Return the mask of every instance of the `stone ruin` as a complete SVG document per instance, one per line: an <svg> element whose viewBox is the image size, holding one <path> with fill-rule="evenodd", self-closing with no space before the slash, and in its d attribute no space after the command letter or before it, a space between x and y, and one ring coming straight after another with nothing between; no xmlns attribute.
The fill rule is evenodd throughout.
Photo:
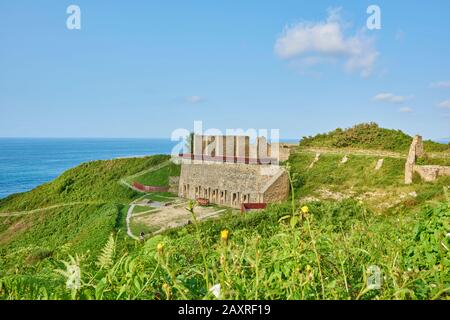
<svg viewBox="0 0 450 320"><path fill-rule="evenodd" d="M424 155L423 141L421 136L418 135L413 138L409 151L405 165L405 184L411 184L413 179L413 175L416 171L422 179L429 182L434 181L440 176L450 176L450 166L430 165L417 165L416 162L417 158Z"/></svg>
<svg viewBox="0 0 450 320"><path fill-rule="evenodd" d="M289 195L289 182L287 172L279 165L279 161L287 160L288 155L279 152L280 144L269 144L264 137L258 137L255 144L250 144L249 136L214 136L194 135L192 140L190 153L180 155L181 161L181 170L178 193L179 197L196 200L205 198L211 203L237 208L246 203L259 204L285 201Z"/></svg>

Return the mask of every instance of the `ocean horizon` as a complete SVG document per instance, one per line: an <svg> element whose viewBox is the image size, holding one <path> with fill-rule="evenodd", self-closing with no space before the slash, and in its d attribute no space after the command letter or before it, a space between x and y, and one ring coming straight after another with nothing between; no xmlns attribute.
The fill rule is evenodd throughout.
<svg viewBox="0 0 450 320"><path fill-rule="evenodd" d="M158 154L170 154L172 149L180 142L162 138L0 138L0 199L16 193L29 191L42 184L52 181L65 171L88 161L103 160L131 157L140 157ZM294 139L283 139L282 142L299 142Z"/></svg>
<svg viewBox="0 0 450 320"><path fill-rule="evenodd" d="M170 154L173 147L179 142L160 138L42 138L0 138L0 200L12 194L29 191L40 185L51 181L67 170L88 161L101 160L108 160L117 158L150 156L157 154Z"/></svg>

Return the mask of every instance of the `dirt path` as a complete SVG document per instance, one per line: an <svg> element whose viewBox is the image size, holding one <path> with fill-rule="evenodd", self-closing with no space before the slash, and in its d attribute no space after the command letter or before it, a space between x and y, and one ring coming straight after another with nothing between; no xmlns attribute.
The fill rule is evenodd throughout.
<svg viewBox="0 0 450 320"><path fill-rule="evenodd" d="M187 211L187 210L183 208L185 212L184 214L182 213L177 217L176 221L170 221L166 221L160 229L152 233L152 235L156 235L161 233L169 229L185 226L189 224L191 219L191 215ZM197 218L198 221L202 221L207 219L213 217L217 216L226 211L226 209L219 209L221 210L213 211L214 212L196 214Z"/></svg>
<svg viewBox="0 0 450 320"><path fill-rule="evenodd" d="M127 212L126 221L127 230L127 234L132 238L136 240L139 240L139 238L132 233L130 226L130 222L133 211L135 206L136 206L135 204L131 204Z"/></svg>
<svg viewBox="0 0 450 320"><path fill-rule="evenodd" d="M105 204L105 202L98 202L90 201L92 202L87 201L89 202L72 202L61 204L54 205L47 207L30 210L26 211L10 212L2 212L0 213L0 217L17 216L30 214L39 212L68 206L85 205L101 204Z"/></svg>
<svg viewBox="0 0 450 320"><path fill-rule="evenodd" d="M306 152L325 154L351 155L355 155L374 156L378 157L399 158L406 158L407 155L402 153L396 152L378 150L356 149L348 149L344 148L340 149L336 148L331 148L309 147L302 147L293 152L299 153Z"/></svg>

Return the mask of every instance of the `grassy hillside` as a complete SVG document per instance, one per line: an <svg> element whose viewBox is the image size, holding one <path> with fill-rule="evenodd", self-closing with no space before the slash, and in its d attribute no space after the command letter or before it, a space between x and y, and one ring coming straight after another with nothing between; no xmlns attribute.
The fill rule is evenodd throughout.
<svg viewBox="0 0 450 320"><path fill-rule="evenodd" d="M0 213L42 209L0 217L0 299L215 299L209 291L212 285L221 284L221 298L232 299L448 299L450 295L450 213L448 189L450 177L443 177L432 183L426 183L415 177L413 185L403 185L404 159L386 157L380 170L374 170L378 156L349 154L347 163L341 163L342 154L325 154L310 168L316 154L300 148L289 157L288 166L294 189L294 201L270 205L265 211L243 214L236 212L208 221L180 228L171 230L142 242L131 240L125 233L125 218L129 203L141 195L117 182L132 175L141 183L152 185L166 185L169 176L179 174L179 167L170 165L151 172L147 170L167 160L168 156L91 162L68 171L54 181L29 192L12 196L0 201ZM381 283L379 289L368 290L366 282L375 269L380 271ZM369 143L355 143L361 146Z"/></svg>
<svg viewBox="0 0 450 320"><path fill-rule="evenodd" d="M128 204L141 194L119 184L119 179L132 175L168 160L170 156L162 155L150 157L142 158L119 159L107 161L97 161L86 163L65 172L58 178L31 191L10 196L0 201L0 276L13 273L19 268L23 273L34 272L37 265L45 265L52 262L63 254L85 254L95 256L111 233L121 231L123 240L127 237L125 233L125 218ZM159 170L156 175L157 179L168 181L168 175L173 172L169 170Z"/></svg>
<svg viewBox="0 0 450 320"><path fill-rule="evenodd" d="M49 210L38 215L26 215L22 217L10 217L2 218L1 228L5 229L0 234L0 253L2 257L0 265L4 272L11 273L11 268L15 269L17 265L32 268L37 263L51 257L60 255L62 251L66 253L83 254L89 250L96 254L110 234L116 227L120 207L113 205L80 205L67 208L60 208Z"/></svg>
<svg viewBox="0 0 450 320"><path fill-rule="evenodd" d="M83 257L73 259L65 258L66 264L55 262L47 272L52 281L22 274L4 277L0 281L1 294L2 298L101 299L189 299L214 298L208 290L214 284L221 284L221 298L234 299L427 299L448 297L450 281L450 259L444 246L450 247L450 238L445 237L450 217L450 207L446 204L424 208L417 212L400 211L389 215L376 215L352 200L336 202L318 202L309 204L309 212L293 215L289 205L273 206L261 213L251 213L244 215L231 215L218 220L171 231L162 236L157 236L135 246L130 252L117 250L115 241L108 241L103 250L103 254L96 256L98 263L90 262ZM368 290L366 285L368 277L375 274L373 268L381 270L380 289ZM81 269L81 281L79 287L66 288L66 284L75 283L68 270ZM221 230L229 230L229 235L222 234ZM55 269L62 270L61 274L55 273Z"/></svg>
<svg viewBox="0 0 450 320"><path fill-rule="evenodd" d="M0 199L0 212L5 212L30 210L68 202L87 201L91 201L109 203L123 203L134 197L137 193L129 189L125 188L118 183L121 178L137 173L163 162L169 159L169 156L163 155L151 156L153 157L140 158L118 159L106 161L95 161L86 163L65 172L59 177L50 183L44 184L29 192L12 195L4 199Z"/></svg>
<svg viewBox="0 0 450 320"><path fill-rule="evenodd" d="M433 183L424 183L418 176L414 176L414 185L404 185L404 159L394 158L384 158L383 165L379 170L375 170L376 164L380 157L357 155L348 155L347 163L341 163L342 155L330 154L322 154L317 162L310 168L311 164L315 157L315 153L298 151L291 155L289 161L293 177L296 197L300 199L337 200L348 198L360 200L374 211L381 212L390 208L395 208L402 205L411 206L416 206L431 201L442 201L446 199L445 190L450 184L450 177L441 177Z"/></svg>
<svg viewBox="0 0 450 320"><path fill-rule="evenodd" d="M362 123L354 126L350 128L344 129L339 128L330 132L302 138L300 142L300 146L307 147L320 147L343 148L353 148L370 149L385 150L399 152L408 152L412 139L412 137L399 130L394 130L381 128L375 123ZM424 142L424 147L427 152L435 152L450 151L450 144L442 144L428 140Z"/></svg>
<svg viewBox="0 0 450 320"><path fill-rule="evenodd" d="M181 168L180 166L173 163L170 164L154 172L152 172L139 176L132 180L148 186L169 186L169 176L179 176Z"/></svg>

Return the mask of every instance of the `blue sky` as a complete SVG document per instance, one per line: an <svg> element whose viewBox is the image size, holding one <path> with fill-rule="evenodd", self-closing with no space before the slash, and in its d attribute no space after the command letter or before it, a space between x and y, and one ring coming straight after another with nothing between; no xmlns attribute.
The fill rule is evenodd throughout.
<svg viewBox="0 0 450 320"><path fill-rule="evenodd" d="M450 2L446 0L429 2L419 1L147 1L10 1L0 0L0 137L168 137L175 128L192 129L194 120L202 120L204 128L255 128L280 129L282 138L296 138L368 121L375 121L384 127L393 128L435 139L450 137ZM73 3L81 8L81 30L66 29L67 7ZM368 16L366 9L373 3L381 8L381 30L369 30L365 27Z"/></svg>

